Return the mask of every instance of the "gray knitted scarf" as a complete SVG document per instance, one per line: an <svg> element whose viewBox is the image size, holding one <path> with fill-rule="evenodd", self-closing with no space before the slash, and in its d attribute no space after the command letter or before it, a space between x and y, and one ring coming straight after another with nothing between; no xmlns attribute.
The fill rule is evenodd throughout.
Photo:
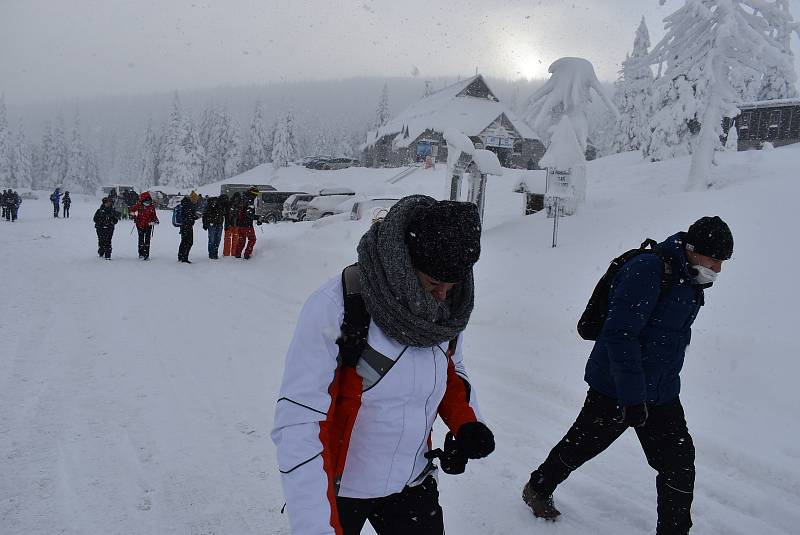
<svg viewBox="0 0 800 535"><path fill-rule="evenodd" d="M402 199L394 205L384 220L376 223L364 234L357 248L361 279L362 295L371 318L388 336L404 345L419 347L431 347L451 340L466 328L474 303L474 283L471 269L464 280L453 287L444 303L437 301L423 288L412 265L405 241L405 234L409 222L417 211L436 202L433 198L421 195L413 195Z"/></svg>

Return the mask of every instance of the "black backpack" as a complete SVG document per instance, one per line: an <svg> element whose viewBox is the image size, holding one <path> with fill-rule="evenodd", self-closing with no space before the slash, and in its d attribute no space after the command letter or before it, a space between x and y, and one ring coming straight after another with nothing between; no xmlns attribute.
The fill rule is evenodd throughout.
<svg viewBox="0 0 800 535"><path fill-rule="evenodd" d="M613 260L605 273L598 282L577 325L578 334L585 340L596 341L608 315L608 309L610 289L613 280L624 264L640 254L656 254L663 262L664 268L662 273L660 299L670 287L670 279L672 272L669 258L659 250L655 241L651 239L647 239L641 244L640 248L629 250Z"/></svg>

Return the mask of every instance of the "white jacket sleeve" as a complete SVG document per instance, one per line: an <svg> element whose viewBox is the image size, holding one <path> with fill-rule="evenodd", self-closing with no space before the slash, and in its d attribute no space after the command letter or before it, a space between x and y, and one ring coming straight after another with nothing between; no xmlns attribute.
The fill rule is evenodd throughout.
<svg viewBox="0 0 800 535"><path fill-rule="evenodd" d="M316 291L302 308L286 358L284 373L271 436L276 446L277 456L289 518L291 533L306 535L334 535L335 531L331 524L332 506L328 498L329 480L323 468L320 422L325 420L331 401L328 390L336 371L338 347L334 342L339 335L344 310L332 297L321 291Z"/></svg>

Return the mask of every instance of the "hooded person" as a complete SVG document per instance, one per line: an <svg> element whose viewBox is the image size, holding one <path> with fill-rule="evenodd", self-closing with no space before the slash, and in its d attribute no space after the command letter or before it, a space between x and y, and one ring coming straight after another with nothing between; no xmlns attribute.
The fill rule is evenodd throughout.
<svg viewBox="0 0 800 535"><path fill-rule="evenodd" d="M156 210L155 205L149 192L145 191L139 195L139 201L132 205L129 211L131 217L134 221L138 235L138 251L139 259L144 260L149 260L150 244L154 225L160 224Z"/></svg>
<svg viewBox="0 0 800 535"><path fill-rule="evenodd" d="M435 457L446 473L463 473L468 459L483 458L494 450L494 436L482 420L463 360L463 335L474 305L473 265L479 259L481 224L475 204L438 201L423 195L406 196L364 234L358 246L358 261L315 291L302 307L288 351L272 435L276 448L292 534L356 535L368 521L379 535L401 533L444 534L443 513L438 501ZM439 415L449 429L443 450L430 450L431 428Z"/></svg>
<svg viewBox="0 0 800 535"><path fill-rule="evenodd" d="M69 218L70 214L71 199L70 196L69 191L65 191L63 195L62 201L63 207L63 218Z"/></svg>
<svg viewBox="0 0 800 535"><path fill-rule="evenodd" d="M93 218L98 238L98 256L110 260L112 249L112 240L115 226L119 220L119 214L113 207L113 201L109 196L102 199L101 206L95 213Z"/></svg>
<svg viewBox="0 0 800 535"><path fill-rule="evenodd" d="M54 218L58 218L59 215L61 196L60 188L56 187L54 191L50 196L50 199L53 205L54 213Z"/></svg>
<svg viewBox="0 0 800 535"><path fill-rule="evenodd" d="M587 362L584 378L589 387L585 401L574 424L530 477L523 489L522 498L536 517L555 521L560 514L553 500L554 490L577 468L605 450L630 427L634 428L648 462L657 472L657 535L687 535L692 525L690 512L695 478L695 449L686 422L680 398L680 375L687 347L691 339L691 327L704 303L704 291L714 283L725 261L733 255L733 236L727 224L719 216L701 218L684 231L671 236L651 250L646 250L623 263L610 282L605 318Z"/></svg>
<svg viewBox="0 0 800 535"><path fill-rule="evenodd" d="M254 220L260 225L262 224L255 212L255 200L259 194L257 186L251 186L243 196L240 203L236 204L235 215L235 224L237 228L236 232L238 239L232 252L236 258L240 258L249 259L252 255L255 244L257 240L253 226Z"/></svg>
<svg viewBox="0 0 800 535"><path fill-rule="evenodd" d="M180 225L179 232L181 239L178 251L178 262L190 264L189 253L193 244L193 229L194 223L198 218L196 213L194 204L189 196L185 196L181 201L182 221Z"/></svg>

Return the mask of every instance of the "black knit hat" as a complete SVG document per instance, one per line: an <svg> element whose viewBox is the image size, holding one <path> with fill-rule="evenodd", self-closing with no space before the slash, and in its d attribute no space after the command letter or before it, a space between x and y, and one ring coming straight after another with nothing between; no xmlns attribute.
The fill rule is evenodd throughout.
<svg viewBox="0 0 800 535"><path fill-rule="evenodd" d="M406 231L406 240L413 267L442 282L459 282L465 278L480 255L481 222L477 206L473 202L439 201L426 207L421 207L411 219Z"/></svg>
<svg viewBox="0 0 800 535"><path fill-rule="evenodd" d="M719 260L727 260L731 258L733 251L733 237L729 227L721 218L717 216L711 217L702 217L690 226L686 238L686 248L690 251Z"/></svg>

